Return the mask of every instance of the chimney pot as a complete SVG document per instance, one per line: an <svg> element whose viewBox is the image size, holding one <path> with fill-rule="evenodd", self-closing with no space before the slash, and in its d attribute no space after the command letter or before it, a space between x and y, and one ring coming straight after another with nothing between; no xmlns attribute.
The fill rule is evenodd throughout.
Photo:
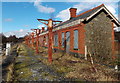
<svg viewBox="0 0 120 83"><path fill-rule="evenodd" d="M76 17L76 14L77 8L71 8L69 9L70 13L70 19Z"/></svg>

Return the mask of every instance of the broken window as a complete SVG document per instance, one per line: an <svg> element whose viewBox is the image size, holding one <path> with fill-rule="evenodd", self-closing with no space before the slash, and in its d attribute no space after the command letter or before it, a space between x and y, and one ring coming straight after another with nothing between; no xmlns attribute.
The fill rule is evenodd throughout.
<svg viewBox="0 0 120 83"><path fill-rule="evenodd" d="M54 46L58 46L58 34L55 34L54 37Z"/></svg>
<svg viewBox="0 0 120 83"><path fill-rule="evenodd" d="M78 50L78 30L74 30L74 50Z"/></svg>

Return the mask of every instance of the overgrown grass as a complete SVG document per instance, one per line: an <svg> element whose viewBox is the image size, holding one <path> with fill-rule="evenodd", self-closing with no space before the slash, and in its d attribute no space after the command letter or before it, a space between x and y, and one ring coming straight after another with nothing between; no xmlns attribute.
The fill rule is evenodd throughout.
<svg viewBox="0 0 120 83"><path fill-rule="evenodd" d="M47 48L39 47L39 51L40 53L36 55L39 56L46 57L44 58L37 58L43 63L51 68L60 75L67 79L75 79L81 81L87 81L85 80L90 81L118 81L117 74L114 70L115 69L110 68L106 66L101 65L96 63L94 63L94 67L98 70L97 71L96 73L93 67L90 62L83 59L77 58L72 55L69 55L63 52L57 52L53 53L52 58L53 58L53 62L51 63L50 64L46 58L48 58L48 52ZM19 50L19 54L22 55L28 56L31 55L35 55L35 52L29 48L25 45L21 45ZM54 77L55 79L55 77L51 75L47 72L43 72L41 75L45 78L48 78L52 80ZM22 67L26 65L26 63L22 64L24 65L16 65L16 68ZM25 75L23 76L20 77L23 78L24 76L28 77L27 76L27 75L22 74ZM26 67L25 70L23 67L23 70L27 71ZM32 74L31 72L28 76L31 75ZM34 79L38 79L36 76ZM25 58L28 60L28 59L30 60L29 58ZM17 71L20 72L22 71ZM29 69L28 71L30 71ZM29 52L31 53L28 53Z"/></svg>
<svg viewBox="0 0 120 83"><path fill-rule="evenodd" d="M34 55L35 52L34 49L32 49L26 45L22 44L20 44L17 50L18 50L18 54L21 55L27 56Z"/></svg>
<svg viewBox="0 0 120 83"><path fill-rule="evenodd" d="M57 53L53 53L53 62L50 64L47 59L40 59L41 61L51 67L57 72L60 74L61 74L66 78L81 80L94 81L118 81L117 74L114 70L115 69L109 68L109 67L98 64L95 63L94 65L97 70L97 71L96 73L94 69L93 68L93 64L92 66L90 62L83 59L77 58L71 55L69 55L65 53L63 55L63 52L55 52ZM41 54L44 56L42 57L48 57L48 55Z"/></svg>

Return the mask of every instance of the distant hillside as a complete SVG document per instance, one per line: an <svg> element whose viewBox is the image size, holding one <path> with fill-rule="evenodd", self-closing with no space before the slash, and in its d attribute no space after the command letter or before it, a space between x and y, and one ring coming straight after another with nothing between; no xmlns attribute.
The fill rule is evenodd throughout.
<svg viewBox="0 0 120 83"><path fill-rule="evenodd" d="M1 32L0 34L0 43L2 46L2 48L5 48L7 42L10 42L14 44L16 43L20 43L20 42L24 41L24 37L17 38L15 35L7 37L3 34Z"/></svg>

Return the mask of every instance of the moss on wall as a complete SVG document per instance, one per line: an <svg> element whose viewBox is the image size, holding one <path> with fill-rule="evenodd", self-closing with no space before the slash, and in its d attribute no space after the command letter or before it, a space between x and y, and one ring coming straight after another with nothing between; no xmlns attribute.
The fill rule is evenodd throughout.
<svg viewBox="0 0 120 83"><path fill-rule="evenodd" d="M85 28L86 32L85 35L86 35L85 39L85 43L87 46L89 51L93 56L95 61L103 62L107 62L110 57L111 59L112 51L112 24L110 20L106 15L104 12L102 12L99 14L89 22L86 24Z"/></svg>

